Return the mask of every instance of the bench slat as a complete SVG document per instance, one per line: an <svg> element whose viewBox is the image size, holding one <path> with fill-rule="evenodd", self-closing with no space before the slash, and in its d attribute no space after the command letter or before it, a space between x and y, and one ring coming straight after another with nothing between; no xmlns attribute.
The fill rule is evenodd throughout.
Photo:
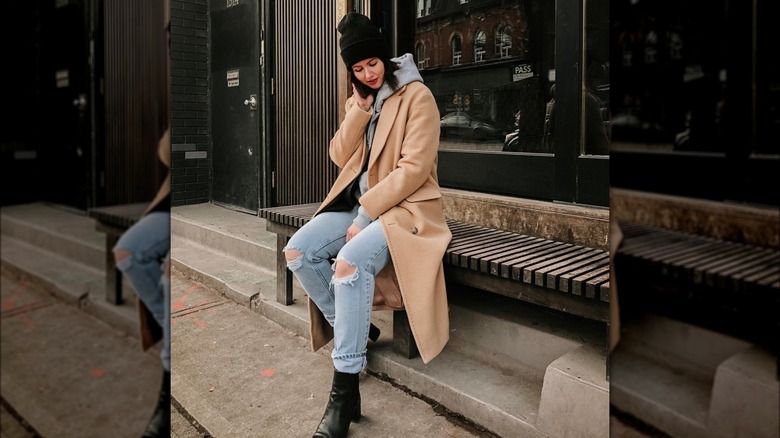
<svg viewBox="0 0 780 438"><path fill-rule="evenodd" d="M518 267L513 267L513 278L520 279L526 283L532 283L533 281L536 270L541 269L547 266L554 264L563 259L567 259L576 256L575 254L580 248L570 244L563 244L560 249L552 253L546 255L536 260L532 260L521 269Z"/></svg>
<svg viewBox="0 0 780 438"><path fill-rule="evenodd" d="M529 241L532 237L521 235L513 235L500 244L489 247L477 252L472 253L469 257L470 259L468 267L472 270L484 272L489 272L489 261L491 257L498 257L504 255L519 244ZM486 268L482 269L484 265Z"/></svg>
<svg viewBox="0 0 780 438"><path fill-rule="evenodd" d="M584 273L603 266L609 263L609 258L608 254L596 254L587 258L574 263L570 266L562 269L563 272L558 273L558 290L567 293L573 293L573 279Z"/></svg>

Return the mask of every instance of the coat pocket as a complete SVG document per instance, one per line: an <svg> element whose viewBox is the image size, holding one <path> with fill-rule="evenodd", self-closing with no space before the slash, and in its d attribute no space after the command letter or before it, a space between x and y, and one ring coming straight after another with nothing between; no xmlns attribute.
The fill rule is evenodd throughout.
<svg viewBox="0 0 780 438"><path fill-rule="evenodd" d="M440 198L442 197L441 192L438 187L433 186L429 185L425 185L419 189L415 192L406 198L406 201L411 202L418 202Z"/></svg>

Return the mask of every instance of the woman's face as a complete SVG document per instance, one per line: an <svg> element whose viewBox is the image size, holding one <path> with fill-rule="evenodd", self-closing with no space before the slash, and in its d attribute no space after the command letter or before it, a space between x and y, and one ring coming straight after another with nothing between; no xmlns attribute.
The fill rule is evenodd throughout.
<svg viewBox="0 0 780 438"><path fill-rule="evenodd" d="M372 57L356 63L352 66L352 71L356 78L363 84L377 91L383 85L385 71L384 64L378 57Z"/></svg>

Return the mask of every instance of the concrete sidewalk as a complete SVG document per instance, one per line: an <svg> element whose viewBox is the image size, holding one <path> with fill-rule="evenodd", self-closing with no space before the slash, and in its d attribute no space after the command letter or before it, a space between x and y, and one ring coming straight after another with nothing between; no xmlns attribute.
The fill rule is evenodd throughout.
<svg viewBox="0 0 780 438"><path fill-rule="evenodd" d="M309 437L316 428L326 405L333 372L328 350L311 353L308 341L281 326L187 278L174 270L172 298L172 392L174 400L213 437ZM376 377L364 373L361 377L361 390L363 419L350 427L350 437L455 437L496 436L472 427L435 409L427 403Z"/></svg>
<svg viewBox="0 0 780 438"><path fill-rule="evenodd" d="M3 403L12 407L15 415L3 408L4 437L13 431L18 436L31 436L18 428L20 418L29 423L29 427L44 437L121 437L136 438L141 435L155 407L162 373L158 348L141 352L136 340L73 306L63 303L34 283L18 279L3 268L1 282L2 312L0 318L2 340L0 377Z"/></svg>

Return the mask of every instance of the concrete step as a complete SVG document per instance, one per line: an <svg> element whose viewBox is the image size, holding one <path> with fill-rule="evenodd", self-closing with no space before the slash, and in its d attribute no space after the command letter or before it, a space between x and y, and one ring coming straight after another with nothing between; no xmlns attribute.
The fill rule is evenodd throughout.
<svg viewBox="0 0 780 438"><path fill-rule="evenodd" d="M746 342L663 317L647 315L635 320L624 321L620 344L611 356L611 403L618 409L672 436L698 437L729 436L778 436L778 384L775 374L776 359L773 355Z"/></svg>
<svg viewBox="0 0 780 438"><path fill-rule="evenodd" d="M71 211L41 203L34 203L11 206L4 206L0 214L3 237L12 237L47 251L58 254L63 257L96 269L103 270L105 265L105 234L95 230L95 221L79 212Z"/></svg>
<svg viewBox="0 0 780 438"><path fill-rule="evenodd" d="M275 269L276 257L276 240L275 235L266 232L265 220L256 216L231 210L213 204L206 203L173 208L171 214L171 231L173 235L190 240L208 248L213 252L221 253L250 265L256 266L271 270Z"/></svg>
<svg viewBox="0 0 780 438"><path fill-rule="evenodd" d="M598 328L512 300L486 293L463 289L450 291L452 339L443 353L426 366L419 358L407 360L392 351L392 312L374 312L373 321L382 331L379 341L369 348L369 371L445 406L449 409L503 436L536 436L540 434L577 431L578 436L604 436L608 428L609 390L604 374L605 359L602 347L598 347L598 339L604 337L603 327ZM182 237L172 234L172 263L176 271L211 288L217 293L257 312L300 336L308 339L308 318L305 293L298 287L294 288L294 303L288 307L277 303L275 271L258 266ZM189 236L203 235L191 229ZM226 223L214 217L213 222ZM580 409L576 416L569 414ZM560 421L562 414L568 421Z"/></svg>
<svg viewBox="0 0 780 438"><path fill-rule="evenodd" d="M25 242L17 238L4 235L0 255L3 271L16 278L23 279L40 287L64 303L77 307L128 335L138 338L137 318L134 293L130 292L126 294L125 302L120 305L112 305L105 300L105 274L101 271ZM126 282L125 291L133 291Z"/></svg>

